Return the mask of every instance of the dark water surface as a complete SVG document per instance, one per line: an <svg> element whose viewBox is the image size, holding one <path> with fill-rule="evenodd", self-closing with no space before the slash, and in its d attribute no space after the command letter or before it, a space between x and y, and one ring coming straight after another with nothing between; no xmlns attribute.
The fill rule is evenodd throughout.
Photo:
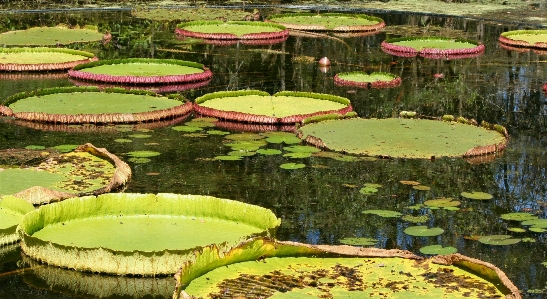
<svg viewBox="0 0 547 299"><path fill-rule="evenodd" d="M128 11L16 14L0 14L0 32L40 25L50 26L62 23L73 25L96 24L101 31L110 30L115 41L106 46L99 44L72 47L92 51L102 59L129 57L175 58L200 62L210 67L214 74L212 82L202 89L182 92L190 100L212 91L246 89L260 89L272 93L283 90L322 92L348 97L359 115L365 117L391 117L406 109L432 116L451 114L505 125L511 135L509 147L493 161L485 163L460 159L414 160L399 159L345 162L319 157L301 159L307 168L292 171L281 169L280 164L296 160L278 156L252 156L239 161L211 161L213 157L229 152L222 136L193 137L167 127L145 132L75 133L49 131L16 124L10 118L0 118L0 150L35 145L81 144L90 142L124 158L127 152L138 150L154 150L162 153L147 164L130 163L134 175L125 192L203 194L237 200L270 208L283 221L277 238L316 244L339 244L339 239L347 237L368 237L380 239L376 247L406 249L419 254L419 247L436 244L456 247L460 253L492 263L501 268L523 292L523 296L542 297L526 293L531 289L544 289L547 276L545 234L526 232L517 236L535 239L535 243L523 242L508 246L490 246L465 238L476 235L509 234L507 227L520 225L499 219L502 213L529 211L545 218L546 182L546 99L541 90L547 74L547 57L533 52L519 53L502 50L496 41L501 32L516 29L513 25L492 24L474 20L399 14L375 14L391 25L408 25L421 31L451 34L456 30L465 37L483 42L486 46L486 53L477 59L435 60L419 58L397 58L381 52L380 43L388 36L398 36L389 30L367 37L325 37L291 36L286 42L267 46L189 44L176 38L173 23L133 19ZM21 257L17 247L0 248L0 298L167 298L174 289L173 278L129 278L86 274L45 266ZM398 88L382 90L366 90L334 86L333 74L347 71L384 71L400 75L404 83ZM13 93L46 87L74 85L64 75L58 74L38 76L30 75L0 74L0 102ZM366 209L387 209L415 215L429 214L428 226L444 228L445 232L437 237L422 238L405 235L402 230L413 224L397 219L380 218L362 214ZM410 210L405 207L443 196L462 200L461 211L429 210ZM474 201L461 198L459 193L473 190L491 193L495 199L488 201ZM366 183L383 184L376 195L362 195L358 190ZM400 180L414 180L431 187L431 191L418 191L402 184ZM316 61L325 55L334 63L326 73L319 70ZM152 135L143 139L133 138L131 143L120 143L113 141L136 133ZM296 57L311 56L315 62L306 63ZM263 9L262 15L279 12L275 9ZM445 77L437 80L432 75L442 73ZM280 145L268 146L281 149Z"/></svg>

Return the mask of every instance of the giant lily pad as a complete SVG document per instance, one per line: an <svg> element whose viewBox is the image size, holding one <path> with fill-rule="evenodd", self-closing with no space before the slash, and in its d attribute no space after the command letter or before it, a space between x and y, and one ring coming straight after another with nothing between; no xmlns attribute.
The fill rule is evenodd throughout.
<svg viewBox="0 0 547 299"><path fill-rule="evenodd" d="M0 113L9 116L24 120L41 122L73 124L88 123L132 123L165 119L184 115L192 110L192 104L177 95L161 96L151 92L141 91L130 91L122 89L107 89L101 90L96 87L62 87L37 90L32 92L19 93L9 97L0 108Z"/></svg>
<svg viewBox="0 0 547 299"><path fill-rule="evenodd" d="M387 88L399 86L401 83L401 77L388 73L379 72L375 72L370 74L363 72L348 72L346 73L339 73L334 76L334 81L337 85L357 87L364 88Z"/></svg>
<svg viewBox="0 0 547 299"><path fill-rule="evenodd" d="M219 296L250 298L258 295L265 298L324 298L363 298L367 297L390 298L465 298L486 296L490 297L519 296L518 289L510 282L502 271L490 264L458 254L423 259L407 251L345 246L314 246L291 242L277 242L259 239L242 244L229 252L220 253L218 248L208 247L196 255L195 259L184 264L176 275L177 287L173 298L215 298ZM481 277L487 276L491 282Z"/></svg>
<svg viewBox="0 0 547 299"><path fill-rule="evenodd" d="M21 246L26 255L52 265L80 270L115 274L162 275L175 273L178 266L188 259L188 254L210 244L218 244L226 250L251 236L271 234L281 222L272 212L264 208L230 200L196 195L111 193L95 197L72 198L53 205L48 205L26 215L20 225L22 240Z"/></svg>
<svg viewBox="0 0 547 299"><path fill-rule="evenodd" d="M0 48L0 71L48 71L67 70L79 64L97 60L97 59L93 53L69 49L57 48Z"/></svg>
<svg viewBox="0 0 547 299"><path fill-rule="evenodd" d="M103 60L81 64L76 66L68 72L69 76L78 79L112 83L131 84L160 84L187 83L197 81L204 81L211 78L213 74L208 68L199 63L187 61L171 59L154 59L133 58L129 59Z"/></svg>
<svg viewBox="0 0 547 299"><path fill-rule="evenodd" d="M242 10L218 8L200 7L194 8L184 8L180 9L168 8L157 8L153 9L147 8L132 10L131 14L137 18L141 18L160 21L194 21L213 20L240 21L260 18L260 14L256 11L251 13Z"/></svg>
<svg viewBox="0 0 547 299"><path fill-rule="evenodd" d="M405 158L425 158L470 156L488 152L495 152L504 148L507 141L506 137L498 132L467 124L420 119L400 119L396 118L384 119L371 119L354 118L348 119L330 120L307 124L300 128L299 136L306 141L320 147L361 155L398 157Z"/></svg>
<svg viewBox="0 0 547 299"><path fill-rule="evenodd" d="M230 91L218 92L207 94L196 99L194 108L196 112L204 115L242 122L261 123L274 124L278 123L287 124L293 124L299 122L309 116L335 113L342 114L352 111L351 105L348 99L332 95L314 93L285 91L276 93L272 96L265 92L254 90L242 90L240 91Z"/></svg>
<svg viewBox="0 0 547 299"><path fill-rule="evenodd" d="M103 40L103 34L91 29L71 29L59 26L60 27L36 27L25 30L8 31L0 34L0 45L21 46L47 46L64 45L76 43L83 43Z"/></svg>
<svg viewBox="0 0 547 299"><path fill-rule="evenodd" d="M0 182L12 182L8 184L0 184L0 195L12 195L25 199L33 204L43 204L71 197L109 192L124 185L131 176L131 170L127 164L103 148L97 148L90 144L86 144L78 147L75 151L52 157L35 167L21 168L11 168L0 170Z"/></svg>
<svg viewBox="0 0 547 299"><path fill-rule="evenodd" d="M288 37L289 33L285 27L281 25L270 23L253 22L233 21L226 22L218 21L195 21L179 24L178 23L175 33L182 36L204 39L229 40L278 40L282 41Z"/></svg>
<svg viewBox="0 0 547 299"><path fill-rule="evenodd" d="M434 228L429 228L426 226L411 226L413 227L409 227L404 230L404 233L412 236L421 237L426 237L437 236L443 233L445 231L441 228L436 227Z"/></svg>
<svg viewBox="0 0 547 299"><path fill-rule="evenodd" d="M409 57L418 55L428 58L448 58L452 59L457 58L462 58L475 57L481 55L484 51L485 47L481 43L469 40L448 38L444 37L413 37L409 38L396 38L383 41L381 45L383 51L389 54L398 56Z"/></svg>
<svg viewBox="0 0 547 299"><path fill-rule="evenodd" d="M33 210L34 210L34 206L26 201L15 197L7 195L7 196L0 197L0 246L8 244L13 243L19 240L19 236L16 232L16 229L19 223L25 214Z"/></svg>
<svg viewBox="0 0 547 299"><path fill-rule="evenodd" d="M304 13L292 13L290 14L278 14L270 15L267 19L268 21L277 23L285 26L290 29L314 31L323 31L327 30L340 32L357 31L376 31L386 26L385 25L384 21L380 18L370 16L362 14L322 13L324 14Z"/></svg>
<svg viewBox="0 0 547 299"><path fill-rule="evenodd" d="M514 30L501 33L498 41L504 45L506 45L517 47L547 49L547 30Z"/></svg>

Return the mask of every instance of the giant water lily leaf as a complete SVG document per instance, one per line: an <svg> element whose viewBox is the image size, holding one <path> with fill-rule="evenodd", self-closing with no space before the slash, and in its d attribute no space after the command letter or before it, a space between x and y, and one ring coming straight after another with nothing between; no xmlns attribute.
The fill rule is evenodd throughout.
<svg viewBox="0 0 547 299"><path fill-rule="evenodd" d="M443 233L445 231L441 228L436 227L434 228L429 228L426 226L411 226L413 227L409 227L404 230L404 233L412 236L421 237L426 237L437 236Z"/></svg>
<svg viewBox="0 0 547 299"><path fill-rule="evenodd" d="M501 219L513 221L521 221L532 220L537 219L537 216L528 213L520 212L516 212L512 213L502 214L500 217Z"/></svg>
<svg viewBox="0 0 547 299"><path fill-rule="evenodd" d="M16 229L19 223L25 214L29 212L34 210L33 205L26 201L22 199L7 195L7 196L0 197L0 246L1 246L15 242L19 240L19 236L16 232Z"/></svg>
<svg viewBox="0 0 547 299"><path fill-rule="evenodd" d="M394 211L386 210L366 210L361 213L366 214L372 214L377 215L382 217L391 218L396 218L401 216L402 214L398 212Z"/></svg>
<svg viewBox="0 0 547 299"><path fill-rule="evenodd" d="M461 195L462 197L470 199L483 200L489 200L493 198L494 197L490 194L483 192L479 192L474 191L470 192L462 192Z"/></svg>
<svg viewBox="0 0 547 299"><path fill-rule="evenodd" d="M246 242L231 251L220 253L217 247L207 247L192 260L185 263L175 277L177 281L177 287L174 298L185 298L189 296L200 298L215 298L222 295L230 297L253 297L259 288L261 298L314 298L318 297L339 298L396 298L402 294L404 298L456 298L488 296L492 297L519 294L517 290L501 271L493 266L458 254L436 257L432 259L421 259L411 253L399 250L390 250L344 246L314 246L290 242L278 242L261 239ZM495 282L494 285L478 276L485 275ZM465 270L456 265L466 265ZM454 288L454 282L459 286Z"/></svg>
<svg viewBox="0 0 547 299"><path fill-rule="evenodd" d="M434 255L438 254L439 255L443 255L452 254L457 252L456 248L450 246L446 247L442 247L441 245L428 245L430 246L426 246L419 249L421 253L430 255Z"/></svg>
<svg viewBox="0 0 547 299"><path fill-rule="evenodd" d="M508 235L491 235L489 236L484 236L478 239L478 241L484 244L491 245L500 245L498 246L505 245L510 245L515 244L521 241L521 239L517 238L512 238L512 236Z"/></svg>
<svg viewBox="0 0 547 299"><path fill-rule="evenodd" d="M9 45L40 46L42 45L47 46L64 45L76 43L81 43L99 41L103 38L103 34L91 29L71 29L61 26L56 27L36 27L25 30L8 31L0 34L0 44Z"/></svg>
<svg viewBox="0 0 547 299"><path fill-rule="evenodd" d="M357 237L354 237L350 238L343 238L338 241L342 244L358 246L369 246L374 245L378 243L378 239L371 238Z"/></svg>
<svg viewBox="0 0 547 299"><path fill-rule="evenodd" d="M74 198L52 205L48 205L27 214L21 222L20 229L22 231L25 253L35 259L41 260L49 264L69 268L115 274L163 275L175 273L178 265L185 261L189 253L211 244L217 244L226 250L251 236L271 234L281 222L271 211L264 208L226 199L195 195L110 193L96 197Z"/></svg>

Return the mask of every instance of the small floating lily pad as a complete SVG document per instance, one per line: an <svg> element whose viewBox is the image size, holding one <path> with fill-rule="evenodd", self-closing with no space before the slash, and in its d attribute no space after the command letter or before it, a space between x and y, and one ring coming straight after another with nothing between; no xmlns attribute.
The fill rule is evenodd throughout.
<svg viewBox="0 0 547 299"><path fill-rule="evenodd" d="M387 39L381 43L382 50L389 54L398 56L409 57L418 55L428 58L462 58L479 56L484 52L485 46L478 42L462 39L458 39L443 37L436 37L411 37Z"/></svg>
<svg viewBox="0 0 547 299"><path fill-rule="evenodd" d="M194 62L171 59L159 59L129 58L131 59L102 60L78 65L72 68L68 73L70 77L82 80L86 80L102 82L128 84L162 84L185 83L209 80L212 76L212 72L202 64Z"/></svg>
<svg viewBox="0 0 547 299"><path fill-rule="evenodd" d="M296 135L292 133L282 132L272 132L277 134L266 134L267 138L265 140L270 143L279 144L283 143L288 144L297 144L301 142L301 141Z"/></svg>
<svg viewBox="0 0 547 299"><path fill-rule="evenodd" d="M259 149L261 147L267 145L266 141L262 140L252 140L248 141L238 141L234 142L226 143L224 145L229 147L233 150L240 150L255 151Z"/></svg>
<svg viewBox="0 0 547 299"><path fill-rule="evenodd" d="M472 191L470 192L462 192L461 195L462 197L470 199L481 200L489 200L493 198L493 195L484 192Z"/></svg>
<svg viewBox="0 0 547 299"><path fill-rule="evenodd" d="M280 167L281 168L285 169L290 170L300 169L305 167L305 164L297 163L283 163L285 164L281 164Z"/></svg>
<svg viewBox="0 0 547 299"><path fill-rule="evenodd" d="M377 193L378 191L378 189L374 187L370 187L366 186L362 188L358 191L362 194L368 195Z"/></svg>
<svg viewBox="0 0 547 299"><path fill-rule="evenodd" d="M213 135L228 135L232 133L228 132L219 130L210 130L206 132L208 133L206 134Z"/></svg>
<svg viewBox="0 0 547 299"><path fill-rule="evenodd" d="M378 243L378 240L373 238L356 237L353 237L349 238L344 238L339 240L340 243L343 244L357 246L370 246L374 245Z"/></svg>
<svg viewBox="0 0 547 299"><path fill-rule="evenodd" d="M420 182L407 180L400 181L400 183L402 183L400 184L412 186L416 186L421 184Z"/></svg>
<svg viewBox="0 0 547 299"><path fill-rule="evenodd" d="M297 153L313 153L320 152L321 150L315 147L302 145L293 145L295 146L284 147L283 149L290 152Z"/></svg>
<svg viewBox="0 0 547 299"><path fill-rule="evenodd" d="M172 127L173 130L181 132L198 132L204 130L200 127L194 126L181 125L183 126L176 126Z"/></svg>
<svg viewBox="0 0 547 299"><path fill-rule="evenodd" d="M202 115L211 116L233 121L253 123L276 124L289 124L293 125L310 116L328 114L345 114L352 111L350 101L346 98L332 95L315 93L304 92L284 91L271 95L265 92L256 90L241 90L239 91L226 91L210 93L195 99L195 104L194 108L196 112Z"/></svg>
<svg viewBox="0 0 547 299"><path fill-rule="evenodd" d="M287 153L283 155L284 157L295 158L308 158L312 156L312 154L308 152L293 152L291 153Z"/></svg>
<svg viewBox="0 0 547 299"><path fill-rule="evenodd" d="M460 157L498 151L504 148L507 141L506 137L499 132L471 125L454 122L445 122L436 120L391 118L385 119L372 119L352 118L348 119L329 120L307 124L299 128L299 137L317 146L341 152L353 154L399 158L417 158Z"/></svg>
<svg viewBox="0 0 547 299"><path fill-rule="evenodd" d="M430 207L444 208L451 207L456 207L460 205L462 203L459 201L457 201L451 198L446 198L441 198L424 201L424 204Z"/></svg>
<svg viewBox="0 0 547 299"><path fill-rule="evenodd" d="M60 27L36 27L25 30L8 31L0 34L0 44L14 46L49 46L66 45L76 43L84 43L98 41L102 40L103 34L91 29L71 29L59 26Z"/></svg>
<svg viewBox="0 0 547 299"><path fill-rule="evenodd" d="M132 157L137 157L141 158L158 156L162 153L154 151L153 151L133 151L126 154Z"/></svg>
<svg viewBox="0 0 547 299"><path fill-rule="evenodd" d="M397 218L401 216L402 215L400 212L388 210L366 210L361 213L366 214L372 214L377 215L381 217L390 218Z"/></svg>
<svg viewBox="0 0 547 299"><path fill-rule="evenodd" d="M523 221L537 219L538 217L529 213L521 212L515 212L513 213L509 213L503 214L499 217L502 219L512 221Z"/></svg>
<svg viewBox="0 0 547 299"><path fill-rule="evenodd" d="M128 135L128 137L136 139L144 139L152 137L152 135L146 134L130 134L132 135Z"/></svg>
<svg viewBox="0 0 547 299"><path fill-rule="evenodd" d="M452 254L457 252L457 249L453 247L449 246L445 247L442 247L442 245L428 245L430 246L426 246L419 249L421 253L431 255L445 255Z"/></svg>
<svg viewBox="0 0 547 299"><path fill-rule="evenodd" d="M242 156L228 155L219 155L221 156L217 156L213 159L224 161L238 161L243 159L243 157Z"/></svg>
<svg viewBox="0 0 547 299"><path fill-rule="evenodd" d="M526 232L526 229L515 227L508 227L507 230L513 232L519 233L523 233Z"/></svg>
<svg viewBox="0 0 547 299"><path fill-rule="evenodd" d="M120 143L129 143L134 142L130 139L118 138L120 139L116 139L113 141Z"/></svg>
<svg viewBox="0 0 547 299"><path fill-rule="evenodd" d="M479 242L484 244L491 245L495 245L499 246L516 244L517 243L521 241L521 239L519 238L512 238L512 236L508 235L492 235L488 236L484 236L478 239Z"/></svg>
<svg viewBox="0 0 547 299"><path fill-rule="evenodd" d="M258 154L270 156L268 155L279 155L283 152L282 151L274 149L260 149L256 151Z"/></svg>
<svg viewBox="0 0 547 299"><path fill-rule="evenodd" d="M431 188L427 186L423 185L416 185L412 187L413 189L421 191L427 191L431 190Z"/></svg>
<svg viewBox="0 0 547 299"><path fill-rule="evenodd" d="M364 72L348 72L346 73L339 73L334 76L334 80L335 84L343 86L347 86L365 88L389 88L399 86L401 83L401 77L389 73L377 72L368 74Z"/></svg>
<svg viewBox="0 0 547 299"><path fill-rule="evenodd" d="M51 148L59 151L63 153L71 152L72 151L76 149L79 145L67 144L63 144L65 145L58 145Z"/></svg>
<svg viewBox="0 0 547 299"><path fill-rule="evenodd" d="M370 16L363 14L324 13L320 14L310 13L291 13L289 14L276 14L268 16L267 21L274 22L283 25L290 29L314 31L325 31L325 30L341 32L356 31L376 31L386 26L381 18Z"/></svg>
<svg viewBox="0 0 547 299"><path fill-rule="evenodd" d="M547 219L529 219L531 220L526 220L522 222L521 221L521 225L530 226L533 228L543 228L541 229L547 228Z"/></svg>
<svg viewBox="0 0 547 299"><path fill-rule="evenodd" d="M401 217L401 220L414 223L423 223L429 220L429 216L427 215L421 215L417 216L409 215L405 215Z"/></svg>
<svg viewBox="0 0 547 299"><path fill-rule="evenodd" d="M441 235L444 231L442 228L435 227L433 228L429 228L426 226L412 226L405 229L404 232L406 234L417 237L428 237Z"/></svg>
<svg viewBox="0 0 547 299"><path fill-rule="evenodd" d="M233 156L248 157L256 155L256 153L255 151L251 151L240 150L236 151L232 151L228 153L229 156Z"/></svg>

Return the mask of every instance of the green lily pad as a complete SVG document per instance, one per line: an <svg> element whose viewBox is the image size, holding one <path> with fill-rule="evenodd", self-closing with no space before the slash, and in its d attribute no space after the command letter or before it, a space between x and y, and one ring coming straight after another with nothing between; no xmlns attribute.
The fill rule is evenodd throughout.
<svg viewBox="0 0 547 299"><path fill-rule="evenodd" d="M215 135L228 135L232 133L229 132L217 130L210 130L206 132L208 133L206 134Z"/></svg>
<svg viewBox="0 0 547 299"><path fill-rule="evenodd" d="M507 230L513 232L519 233L523 233L526 232L526 229L515 227L508 227Z"/></svg>
<svg viewBox="0 0 547 299"><path fill-rule="evenodd" d="M287 28L299 30L309 30L313 31L317 30L322 31L328 30L341 31L374 31L386 26L383 20L379 18L370 16L363 14L324 13L319 14L313 13L288 13L286 14L275 14L268 17L269 21L285 25Z"/></svg>
<svg viewBox="0 0 547 299"><path fill-rule="evenodd" d="M147 8L143 9L134 9L130 12L134 17L158 21L189 21L212 20L218 20L220 19L228 21L242 21L255 15L252 13L237 9L213 8L206 7L188 8L163 8L162 7L151 9Z"/></svg>
<svg viewBox="0 0 547 299"><path fill-rule="evenodd" d="M419 249L421 253L431 255L445 255L452 254L457 252L457 249L453 247L447 246L449 247L443 247L440 245L428 245L430 246L426 246Z"/></svg>
<svg viewBox="0 0 547 299"><path fill-rule="evenodd" d="M33 46L51 46L64 45L76 43L84 43L88 42L99 41L103 38L103 34L96 31L97 30L83 29L71 29L59 26L60 27L36 27L25 30L10 31L0 34L0 44L6 45Z"/></svg>
<svg viewBox="0 0 547 299"><path fill-rule="evenodd" d="M285 163L280 165L280 168L290 170L300 169L305 167L305 164L297 163Z"/></svg>
<svg viewBox="0 0 547 299"><path fill-rule="evenodd" d="M270 143L279 144L283 143L288 144L297 144L301 142L301 141L295 134L286 132L272 132L277 134L270 134L265 136L269 136L265 140Z"/></svg>
<svg viewBox="0 0 547 299"><path fill-rule="evenodd" d="M414 210L419 210L427 206L423 205L424 204L417 204L415 205L408 206L405 208L409 209Z"/></svg>
<svg viewBox="0 0 547 299"><path fill-rule="evenodd" d="M484 128L460 123L421 119L404 119L400 118L374 119L352 118L348 119L330 120L307 124L299 128L301 136L307 140L322 140L316 145L332 150L351 154L371 156L387 156L397 158L417 158L460 157L470 154L477 146L486 147L493 145L504 144L506 140L505 136L496 131L484 129Z"/></svg>
<svg viewBox="0 0 547 299"><path fill-rule="evenodd" d="M416 190L423 191L429 191L431 188L427 186L421 185L418 185L411 187Z"/></svg>
<svg viewBox="0 0 547 299"><path fill-rule="evenodd" d="M462 203L459 201L454 200L451 198L446 198L441 198L424 201L424 204L429 207L445 208L450 207L456 207L460 205Z"/></svg>
<svg viewBox="0 0 547 299"><path fill-rule="evenodd" d="M19 228L25 242L23 251L31 257L49 264L72 269L123 275L163 275L174 274L193 252L211 244L222 244L223 248L228 249L255 235L265 235L279 226L280 221L271 211L264 208L232 200L196 195L110 193L96 197L72 198L53 205L46 205L25 215ZM49 243L48 248L43 248L40 244Z"/></svg>
<svg viewBox="0 0 547 299"><path fill-rule="evenodd" d="M216 127L215 126L213 123L201 121L191 121L184 124L187 126L202 128L212 127Z"/></svg>
<svg viewBox="0 0 547 299"><path fill-rule="evenodd" d="M52 148L61 152L64 153L70 152L76 149L79 145L66 144L64 145L60 145L52 147Z"/></svg>
<svg viewBox="0 0 547 299"><path fill-rule="evenodd" d="M250 141L263 139L266 137L265 136L261 134L251 133L240 133L236 134L232 134L225 136L225 138L230 140L237 141Z"/></svg>
<svg viewBox="0 0 547 299"><path fill-rule="evenodd" d="M521 241L521 239L519 238L512 238L512 236L508 235L492 235L488 236L484 236L478 239L479 242L484 244L491 245L510 245L515 244Z"/></svg>
<svg viewBox="0 0 547 299"><path fill-rule="evenodd" d="M547 231L547 230L543 228L531 227L529 229L530 232L541 233L543 233Z"/></svg>
<svg viewBox="0 0 547 299"><path fill-rule="evenodd" d="M279 155L283 152L282 151L274 149L260 149L256 151L258 154L265 155Z"/></svg>
<svg viewBox="0 0 547 299"><path fill-rule="evenodd" d="M533 243L537 242L537 240L533 238L522 238L521 241L524 242L529 243Z"/></svg>
<svg viewBox="0 0 547 299"><path fill-rule="evenodd" d="M229 147L233 150L238 150L255 151L259 149L261 147L266 145L267 143L263 140L251 140L247 141L238 141L234 142L226 143L224 145Z"/></svg>
<svg viewBox="0 0 547 299"><path fill-rule="evenodd" d="M409 215L404 215L400 218L404 221L415 223L423 223L429 220L429 216L427 215L421 215L417 216Z"/></svg>
<svg viewBox="0 0 547 299"><path fill-rule="evenodd" d="M339 240L340 243L343 244L357 246L370 246L374 245L378 243L378 240L373 238L356 237L353 237L349 238L344 238Z"/></svg>
<svg viewBox="0 0 547 299"><path fill-rule="evenodd" d="M428 237L441 235L445 231L441 228L436 227L434 228L429 228L426 226L412 226L405 229L404 232L406 234L417 237Z"/></svg>
<svg viewBox="0 0 547 299"><path fill-rule="evenodd" d="M216 20L208 21L202 21L200 20L178 24L175 32L180 35L200 38L217 39L226 39L222 36L229 36L233 39L241 38L245 35L245 39L259 39L270 38L270 36L277 36L282 37L288 35L288 32L284 26L279 25L272 23L250 22L242 21L229 21L225 22Z"/></svg>
<svg viewBox="0 0 547 299"><path fill-rule="evenodd" d="M315 147L309 146L297 145L293 145L295 146L284 147L283 149L290 152L299 153L313 153L320 152L321 150Z"/></svg>
<svg viewBox="0 0 547 299"><path fill-rule="evenodd" d="M520 223L523 225L527 226L531 226L534 228L547 228L547 219L533 219L529 220L526 220Z"/></svg>
<svg viewBox="0 0 547 299"><path fill-rule="evenodd" d="M254 151L232 151L227 154L230 156L234 156L247 157L256 155L256 152Z"/></svg>
<svg viewBox="0 0 547 299"><path fill-rule="evenodd" d="M284 157L295 158L308 158L312 156L312 154L307 152L294 152L292 153L287 153L283 155Z"/></svg>
<svg viewBox="0 0 547 299"><path fill-rule="evenodd" d="M462 197L470 199L483 200L489 200L493 198L493 195L483 192L479 192L473 191L471 192L462 192L461 195Z"/></svg>
<svg viewBox="0 0 547 299"><path fill-rule="evenodd" d="M366 183L365 182L364 187L379 188L383 186L381 184L371 183Z"/></svg>
<svg viewBox="0 0 547 299"><path fill-rule="evenodd" d="M178 126L172 127L173 130L183 132L196 132L204 130L200 127L194 126L182 125L184 126Z"/></svg>
<svg viewBox="0 0 547 299"><path fill-rule="evenodd" d="M128 152L127 155L138 158L144 158L158 156L162 153L154 151L131 151L133 152Z"/></svg>
<svg viewBox="0 0 547 299"><path fill-rule="evenodd" d="M358 191L362 194L368 195L377 193L378 191L378 189L373 187L364 187L362 188Z"/></svg>
<svg viewBox="0 0 547 299"><path fill-rule="evenodd" d="M242 156L228 155L219 155L221 156L217 156L213 159L224 161L238 161L243 159L243 157Z"/></svg>
<svg viewBox="0 0 547 299"><path fill-rule="evenodd" d="M116 139L113 141L120 143L129 143L134 142L130 139L118 138L120 139Z"/></svg>
<svg viewBox="0 0 547 299"><path fill-rule="evenodd" d="M16 232L16 228L22 219L24 215L29 212L34 210L34 206L28 202L22 199L13 196L7 195L0 198L0 246L3 246L7 244L13 243L19 240L19 236Z"/></svg>
<svg viewBox="0 0 547 299"><path fill-rule="evenodd" d="M130 138L140 139L144 139L152 137L152 135L148 134L133 134L126 136Z"/></svg>
<svg viewBox="0 0 547 299"><path fill-rule="evenodd" d="M503 214L499 217L502 219L512 221L523 221L537 219L537 216L528 213L520 212L516 212L512 213Z"/></svg>
<svg viewBox="0 0 547 299"><path fill-rule="evenodd" d="M397 218L401 216L402 214L398 212L394 211L386 210L366 210L361 213L366 214L372 214L387 218Z"/></svg>

